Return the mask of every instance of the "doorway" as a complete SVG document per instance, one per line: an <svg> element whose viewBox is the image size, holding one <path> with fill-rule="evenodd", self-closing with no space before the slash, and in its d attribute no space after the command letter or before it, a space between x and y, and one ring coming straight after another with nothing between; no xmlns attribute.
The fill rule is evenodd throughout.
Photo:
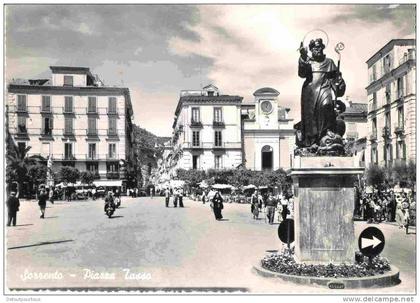
<svg viewBox="0 0 420 303"><path fill-rule="evenodd" d="M262 148L262 158L261 156L262 162L262 170L267 170L271 171L273 168L273 150L271 146L270 146L267 145Z"/></svg>

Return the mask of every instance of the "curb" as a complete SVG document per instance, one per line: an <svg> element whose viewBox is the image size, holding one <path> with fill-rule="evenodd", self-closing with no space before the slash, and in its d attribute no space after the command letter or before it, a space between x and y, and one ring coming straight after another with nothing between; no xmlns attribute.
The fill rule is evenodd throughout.
<svg viewBox="0 0 420 303"><path fill-rule="evenodd" d="M253 270L260 276L268 278L279 278L286 281L302 285L316 285L328 287L334 289L338 289L377 288L381 288L394 286L400 283L399 274L399 269L391 264L391 270L382 275L366 277L352 278L328 278L318 277L302 276L290 275L274 272L263 268L259 265L254 265Z"/></svg>

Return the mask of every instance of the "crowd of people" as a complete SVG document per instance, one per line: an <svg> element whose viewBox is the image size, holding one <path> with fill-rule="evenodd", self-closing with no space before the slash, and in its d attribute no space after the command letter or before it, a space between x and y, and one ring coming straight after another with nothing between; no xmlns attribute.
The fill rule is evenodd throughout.
<svg viewBox="0 0 420 303"><path fill-rule="evenodd" d="M400 229L406 226L415 224L416 210L416 204L415 197L413 192L395 192L391 189L386 189L384 190L377 191L370 193L362 192L359 201L359 206L356 210L356 214L361 217L369 223L396 222Z"/></svg>
<svg viewBox="0 0 420 303"><path fill-rule="evenodd" d="M175 189L166 188L164 193L165 197L165 203L166 207L169 207L170 201L176 209L176 206L177 208L179 203L179 207L183 208L184 207L183 200L184 196L184 192L182 188L173 188ZM149 195L152 196L152 193Z"/></svg>

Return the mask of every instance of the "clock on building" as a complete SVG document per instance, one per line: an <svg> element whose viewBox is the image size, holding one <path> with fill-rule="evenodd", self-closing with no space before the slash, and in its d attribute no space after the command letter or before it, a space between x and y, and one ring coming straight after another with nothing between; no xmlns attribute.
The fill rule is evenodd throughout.
<svg viewBox="0 0 420 303"><path fill-rule="evenodd" d="M263 113L268 114L270 114L272 112L273 108L273 106L271 102L269 101L263 101L260 106Z"/></svg>

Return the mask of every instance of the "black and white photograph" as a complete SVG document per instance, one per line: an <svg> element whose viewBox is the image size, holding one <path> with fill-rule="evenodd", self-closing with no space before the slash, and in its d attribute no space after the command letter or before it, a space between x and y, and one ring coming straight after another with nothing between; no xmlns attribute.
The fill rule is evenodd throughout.
<svg viewBox="0 0 420 303"><path fill-rule="evenodd" d="M101 295L112 301L144 296L163 297L219 296L241 300L238 296L271 295L268 299L340 302L415 302L417 293L416 178L416 3L268 3L49 3L3 3L3 266L3 297L12 302L70 299L88 302Z"/></svg>

